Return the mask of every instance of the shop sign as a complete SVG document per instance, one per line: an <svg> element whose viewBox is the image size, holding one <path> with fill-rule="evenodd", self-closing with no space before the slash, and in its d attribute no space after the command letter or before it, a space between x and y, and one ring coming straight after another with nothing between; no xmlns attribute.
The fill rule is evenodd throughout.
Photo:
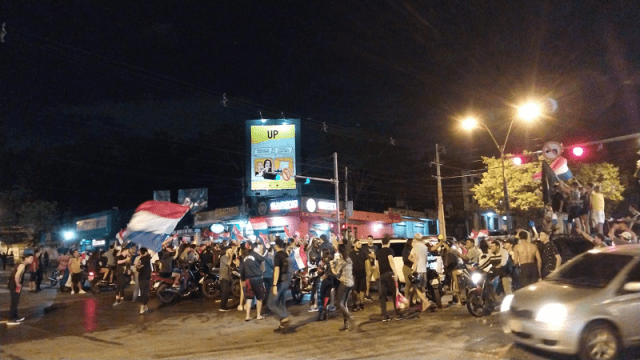
<svg viewBox="0 0 640 360"><path fill-rule="evenodd" d="M94 247L99 246L103 246L107 243L106 242L104 239L98 240L94 240L96 239L92 240L92 246Z"/></svg>
<svg viewBox="0 0 640 360"><path fill-rule="evenodd" d="M389 208L389 213L397 214L403 216L413 217L418 218L424 218L426 217L426 213L417 211L404 209L396 208Z"/></svg>
<svg viewBox="0 0 640 360"><path fill-rule="evenodd" d="M214 217L215 219L219 219L235 217L240 215L240 208L241 207L237 206L236 207L232 207L215 209L214 212Z"/></svg>
<svg viewBox="0 0 640 360"><path fill-rule="evenodd" d="M317 204L318 209L324 211L336 211L336 206L335 202L326 201L324 200L320 200Z"/></svg>
<svg viewBox="0 0 640 360"><path fill-rule="evenodd" d="M308 198L304 200L306 211L311 212L336 212L336 205L335 201L321 200L317 200L312 198Z"/></svg>
<svg viewBox="0 0 640 360"><path fill-rule="evenodd" d="M299 208L299 202L296 198L292 200L288 200L274 201L271 202L269 207L272 212L283 211L289 211L294 210Z"/></svg>

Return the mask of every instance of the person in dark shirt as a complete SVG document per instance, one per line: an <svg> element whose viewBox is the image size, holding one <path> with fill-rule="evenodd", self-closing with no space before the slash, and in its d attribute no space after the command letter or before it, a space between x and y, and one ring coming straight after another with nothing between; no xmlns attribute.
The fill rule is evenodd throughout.
<svg viewBox="0 0 640 360"><path fill-rule="evenodd" d="M551 203L552 207L552 211L556 214L557 220L557 230L559 234L564 234L564 208L567 203L565 200L564 194L556 183L552 188Z"/></svg>
<svg viewBox="0 0 640 360"><path fill-rule="evenodd" d="M21 264L15 264L8 281L8 286L10 293L10 308L8 326L19 325L25 318L18 318L18 308L24 273L26 269L34 261L34 254L26 254Z"/></svg>
<svg viewBox="0 0 640 360"><path fill-rule="evenodd" d="M355 239L353 251L351 251L349 255L352 261L354 283L353 292L356 297L352 311L357 311L364 310L364 304L367 280L366 269L366 264L369 258L369 253L368 248L363 248L361 240Z"/></svg>
<svg viewBox="0 0 640 360"><path fill-rule="evenodd" d="M139 250L140 254L137 267L138 271L138 278L140 294L140 300L142 303L140 307L140 314L143 314L149 312L148 306L147 305L149 297L150 288L151 268L151 256L149 253L147 248L143 247Z"/></svg>
<svg viewBox="0 0 640 360"><path fill-rule="evenodd" d="M395 301L396 287L395 282L398 277L393 260L394 255L393 251L390 247L390 238L387 234L382 240L382 248L376 251L376 257L377 263L380 273L379 285L380 297L380 304L383 322L391 320L387 313L386 307L387 297L390 292L394 295L391 298L394 308L395 315L398 315L398 310L396 307Z"/></svg>
<svg viewBox="0 0 640 360"><path fill-rule="evenodd" d="M261 265L265 260L263 249L263 244L255 242L250 245L252 249L250 253L244 258L240 271L246 302L245 306L246 314L245 321L249 321L251 319L250 314L251 306L254 296L256 299L257 320L265 319L261 315L262 303L265 297L265 290L263 282L263 275Z"/></svg>
<svg viewBox="0 0 640 360"><path fill-rule="evenodd" d="M201 253L200 258L201 263L203 267L206 267L209 271L213 268L214 258L214 254L210 246L206 246L205 250Z"/></svg>
<svg viewBox="0 0 640 360"><path fill-rule="evenodd" d="M539 235L542 245L540 251L542 263L541 274L542 279L546 278L549 274L559 267L561 263L561 256L558 251L554 243L550 241L549 234L544 231L540 231Z"/></svg>
<svg viewBox="0 0 640 360"><path fill-rule="evenodd" d="M117 284L116 293L116 300L112 306L119 306L124 299L124 289L126 284L125 277L126 272L130 265L131 256L128 248L123 248L120 253L120 254L116 256L116 286Z"/></svg>
<svg viewBox="0 0 640 360"><path fill-rule="evenodd" d="M273 331L286 333L289 325L289 319L287 314L285 300L286 302L285 294L289 287L289 260L285 250L285 244L283 240L279 238L275 240L275 247L276 253L274 259L274 283L272 284L271 295L269 299L268 309L272 312L280 319L280 326Z"/></svg>

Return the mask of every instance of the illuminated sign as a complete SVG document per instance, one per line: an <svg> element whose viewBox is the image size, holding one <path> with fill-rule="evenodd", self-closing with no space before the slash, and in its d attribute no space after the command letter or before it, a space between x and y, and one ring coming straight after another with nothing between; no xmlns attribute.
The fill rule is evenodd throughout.
<svg viewBox="0 0 640 360"><path fill-rule="evenodd" d="M336 206L335 202L321 200L317 203L319 211L320 210L327 211L336 211Z"/></svg>
<svg viewBox="0 0 640 360"><path fill-rule="evenodd" d="M103 246L107 243L106 242L105 240L94 240L96 239L92 240L92 246L96 247L97 246Z"/></svg>
<svg viewBox="0 0 640 360"><path fill-rule="evenodd" d="M108 217L109 216L105 215L100 217L89 219L81 220L76 222L77 231L86 231L93 230L102 229L107 227Z"/></svg>
<svg viewBox="0 0 640 360"><path fill-rule="evenodd" d="M309 198L308 200L307 198L306 205L307 211L311 212L315 212L317 205L315 200L311 198Z"/></svg>
<svg viewBox="0 0 640 360"><path fill-rule="evenodd" d="M296 200L292 200L274 201L270 203L270 210L274 212L277 211L291 210L298 209L299 205L299 203L297 199Z"/></svg>
<svg viewBox="0 0 640 360"><path fill-rule="evenodd" d="M306 198L306 201L303 197L303 202L305 206L306 211L311 212L336 212L336 206L335 201L322 200L318 200L311 198Z"/></svg>
<svg viewBox="0 0 640 360"><path fill-rule="evenodd" d="M247 121L247 140L249 145L248 150L249 157L247 167L248 190L250 195L255 196L259 191L285 190L281 194L289 193L293 195L297 194L297 186L295 180L295 176L298 171L299 143L300 122L296 119L265 120L253 120Z"/></svg>

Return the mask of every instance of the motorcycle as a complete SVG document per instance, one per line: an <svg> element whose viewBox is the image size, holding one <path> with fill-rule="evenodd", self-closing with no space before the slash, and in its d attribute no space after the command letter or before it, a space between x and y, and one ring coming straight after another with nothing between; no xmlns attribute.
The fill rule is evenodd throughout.
<svg viewBox="0 0 640 360"><path fill-rule="evenodd" d="M170 277L164 277L157 273L152 274L152 280L153 286L156 291L158 299L164 304L169 304L183 298L187 298L194 295L203 295L208 298L214 298L220 295L219 286L219 280L218 276L207 268L202 266L199 262L192 262L183 276L187 276L187 280L181 279L182 284L180 288L173 288L173 279Z"/></svg>
<svg viewBox="0 0 640 360"><path fill-rule="evenodd" d="M221 295L221 282L219 274L219 268L213 268L208 271L205 270L206 275L200 280L200 282L204 296L210 299L218 299ZM231 275L231 296L234 298L239 299L241 295L241 288L240 273L236 270L232 268Z"/></svg>
<svg viewBox="0 0 640 360"><path fill-rule="evenodd" d="M313 286L314 282L319 278L319 273L317 265L311 263L308 267L302 270L295 271L291 280L290 287L289 287L293 300L297 303L301 303L305 293L306 294L311 293Z"/></svg>
<svg viewBox="0 0 640 360"><path fill-rule="evenodd" d="M94 272L89 270L87 279L89 283L91 291L95 294L95 293L99 293L104 290L108 290L115 289L116 285L108 281L103 279L103 274ZM117 276L125 276L125 284L129 284L131 280L131 275L127 274Z"/></svg>
<svg viewBox="0 0 640 360"><path fill-rule="evenodd" d="M491 267L490 265L486 272L476 267L472 268L468 273L471 286L467 288L467 309L473 316L478 317L489 316L495 309L499 307L501 303L497 293L500 283L500 277L491 271Z"/></svg>
<svg viewBox="0 0 640 360"><path fill-rule="evenodd" d="M49 279L51 287L55 287L58 283L58 282L62 280L63 276L58 270L53 270L51 274L48 279Z"/></svg>
<svg viewBox="0 0 640 360"><path fill-rule="evenodd" d="M429 300L434 302L438 308L442 308L442 303L441 298L443 294L444 296L443 284L441 281L439 273L434 269L431 263L437 262L434 258L433 260L428 260L428 264L426 276L427 276L427 281L426 296Z"/></svg>

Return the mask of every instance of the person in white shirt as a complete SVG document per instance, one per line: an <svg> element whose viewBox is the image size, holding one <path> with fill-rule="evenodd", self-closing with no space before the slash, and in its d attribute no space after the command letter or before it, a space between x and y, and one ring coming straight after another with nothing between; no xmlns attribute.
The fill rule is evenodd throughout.
<svg viewBox="0 0 640 360"><path fill-rule="evenodd" d="M430 306L425 294L427 278L426 274L427 270L427 266L428 250L420 233L415 233L411 252L408 259L413 262L412 272L417 272L421 282L415 285L416 291L422 302L422 306L421 311L426 311Z"/></svg>

